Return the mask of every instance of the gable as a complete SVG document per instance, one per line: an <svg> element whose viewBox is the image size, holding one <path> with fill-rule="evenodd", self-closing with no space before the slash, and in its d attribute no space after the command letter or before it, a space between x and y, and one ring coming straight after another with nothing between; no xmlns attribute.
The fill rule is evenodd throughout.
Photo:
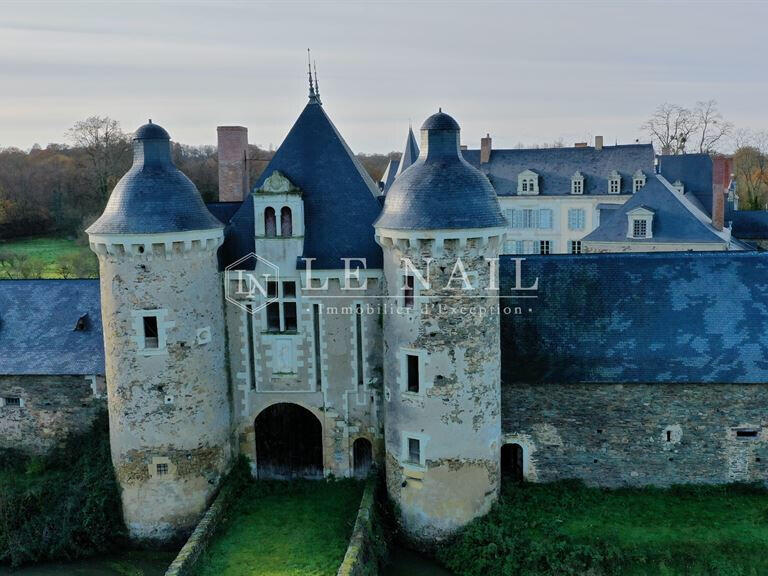
<svg viewBox="0 0 768 576"><path fill-rule="evenodd" d="M267 177L276 171L281 172L303 192L305 227L303 258L314 258L313 267L319 269L339 269L344 267L343 258L366 258L368 268L382 268L381 250L375 242L373 224L379 213L378 188L353 154L319 103L311 99L252 189L259 189ZM250 193L233 218L227 231L224 248L220 253L220 264L226 265L254 251L254 223L253 198ZM303 267L304 262L300 259L296 266Z"/></svg>

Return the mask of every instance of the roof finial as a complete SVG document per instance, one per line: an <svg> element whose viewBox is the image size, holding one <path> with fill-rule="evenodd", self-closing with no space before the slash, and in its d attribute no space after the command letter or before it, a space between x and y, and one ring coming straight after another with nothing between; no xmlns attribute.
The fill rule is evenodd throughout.
<svg viewBox="0 0 768 576"><path fill-rule="evenodd" d="M311 57L310 52L310 48L307 49L308 55L308 65L309 87L309 96L311 99L316 97L312 74Z"/></svg>
<svg viewBox="0 0 768 576"><path fill-rule="evenodd" d="M317 61L313 60L314 69L314 73L315 89L318 100L320 100L319 87L319 81L317 72L316 67L316 62Z"/></svg>
<svg viewBox="0 0 768 576"><path fill-rule="evenodd" d="M149 124L152 124L152 120L151 117L148 121Z"/></svg>

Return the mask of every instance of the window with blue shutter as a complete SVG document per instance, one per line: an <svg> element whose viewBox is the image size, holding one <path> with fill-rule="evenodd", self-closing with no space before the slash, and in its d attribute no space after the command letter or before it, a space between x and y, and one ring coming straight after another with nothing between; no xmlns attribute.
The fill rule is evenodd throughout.
<svg viewBox="0 0 768 576"><path fill-rule="evenodd" d="M552 209L539 209L539 228L544 229L552 229Z"/></svg>
<svg viewBox="0 0 768 576"><path fill-rule="evenodd" d="M583 230L585 225L585 211L582 209L569 209L568 214L568 226L570 230Z"/></svg>

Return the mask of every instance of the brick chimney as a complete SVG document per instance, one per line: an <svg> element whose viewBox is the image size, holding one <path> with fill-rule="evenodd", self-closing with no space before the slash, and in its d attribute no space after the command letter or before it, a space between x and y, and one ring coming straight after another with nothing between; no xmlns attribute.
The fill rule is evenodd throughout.
<svg viewBox="0 0 768 576"><path fill-rule="evenodd" d="M603 136L595 136L595 143L594 148L597 150L602 150L603 148Z"/></svg>
<svg viewBox="0 0 768 576"><path fill-rule="evenodd" d="M492 149L492 140L489 133L485 137L481 139L480 164L489 163Z"/></svg>
<svg viewBox="0 0 768 576"><path fill-rule="evenodd" d="M247 157L248 141L247 128L240 126L217 126L218 148L219 180L219 201L242 201L249 188L248 175Z"/></svg>
<svg viewBox="0 0 768 576"><path fill-rule="evenodd" d="M731 174L733 170L733 157L725 156L720 155L713 158L712 213L712 224L718 230L722 230L724 225L725 197L730 184Z"/></svg>

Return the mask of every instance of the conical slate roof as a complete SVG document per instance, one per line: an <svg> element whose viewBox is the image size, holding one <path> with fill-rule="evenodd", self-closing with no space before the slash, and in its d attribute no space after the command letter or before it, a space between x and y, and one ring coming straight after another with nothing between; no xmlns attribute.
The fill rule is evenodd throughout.
<svg viewBox="0 0 768 576"><path fill-rule="evenodd" d="M395 177L397 177L414 163L418 158L420 153L418 144L412 130L410 125L405 147L402 155L400 161Z"/></svg>
<svg viewBox="0 0 768 576"><path fill-rule="evenodd" d="M133 144L134 158L132 166L116 185L100 218L85 231L90 234L154 234L223 228L222 224L208 211L196 187L172 162L170 148L170 138L164 128L150 122L135 131Z"/></svg>
<svg viewBox="0 0 768 576"><path fill-rule="evenodd" d="M406 230L502 227L507 225L502 215L496 194L487 177L464 160L460 152L459 141L460 128L457 122L449 115L439 112L426 120L421 128L422 148L419 158L411 167L397 177L387 193L382 213L375 226L379 228Z"/></svg>
<svg viewBox="0 0 768 576"><path fill-rule="evenodd" d="M373 224L379 213L378 188L351 151L316 97L310 96L309 101L253 189L257 190L273 172L279 171L301 190L304 204L305 230L303 258L315 258L311 266L317 269L344 269L344 258L366 258L368 268L382 268L381 250L375 242ZM254 251L254 224L253 195L248 195L242 206L232 219L225 244L226 250L221 263L227 265ZM297 267L304 267L304 260L298 260Z"/></svg>
<svg viewBox="0 0 768 576"><path fill-rule="evenodd" d="M382 189L382 193L386 194L389 188L394 181L397 173L400 162L400 159L390 159L386 168L380 180L380 185Z"/></svg>

